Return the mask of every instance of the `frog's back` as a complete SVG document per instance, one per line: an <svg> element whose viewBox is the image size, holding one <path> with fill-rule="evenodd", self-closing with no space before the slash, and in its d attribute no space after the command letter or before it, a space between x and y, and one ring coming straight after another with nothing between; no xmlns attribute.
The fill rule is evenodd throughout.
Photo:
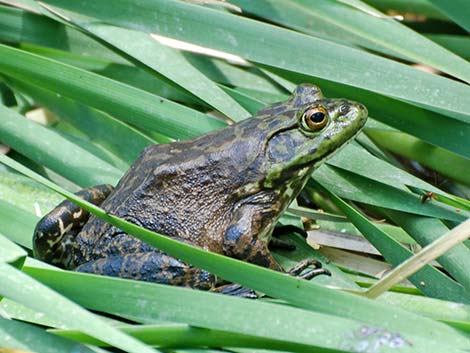
<svg viewBox="0 0 470 353"><path fill-rule="evenodd" d="M250 173L246 173L246 167L259 171L262 160L258 154L261 147L258 139L249 138L241 139L238 135L255 131L252 126L231 127L196 139L165 145L155 145L147 147L138 159L123 177L114 190L100 206L112 214L149 229L198 246L211 251L221 253L223 238L222 233L230 220L230 216L240 196L236 190L250 182L247 178L260 178ZM92 215L76 238L77 245L74 263L77 265L104 256L150 251L149 246L131 237L98 218ZM256 124L256 120L252 120L247 125Z"/></svg>

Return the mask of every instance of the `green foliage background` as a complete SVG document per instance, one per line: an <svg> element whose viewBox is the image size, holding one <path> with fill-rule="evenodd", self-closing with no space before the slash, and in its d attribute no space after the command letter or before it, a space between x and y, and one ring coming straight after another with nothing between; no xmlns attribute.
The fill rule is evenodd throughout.
<svg viewBox="0 0 470 353"><path fill-rule="evenodd" d="M428 264L409 278L417 289L397 287L372 301L357 294L377 279L331 263L327 265L334 276L305 281L187 246L129 224L75 198L71 192L94 184L115 183L145 146L199 135L253 115L260 107L286 98L298 82L310 82L319 85L327 97L345 97L365 103L371 115L363 134L315 173L304 193L330 211L326 215L293 204L282 221L299 224L298 213L319 220L324 229L336 230L335 222L369 240L394 267L413 255L410 249L427 245L469 217L470 173L470 64L470 16L470 3L464 0L444 1L357 0L339 1L280 0L213 2L158 0L123 1L12 0L0 8L0 141L11 148L9 155L0 155L5 168L0 171L0 296L0 346L36 352L101 352L111 346L127 352L210 351L256 352L260 349L301 352L462 352L470 350L470 251L468 241L456 246L438 259L445 273ZM64 271L45 265L31 257L31 235L38 218L66 196L112 223L173 255L223 277L270 295L274 299L248 300L192 290ZM215 56L177 50L153 39L149 34L175 39L238 56L244 60L226 61ZM326 259L293 234L289 239L298 246L295 254L275 254L285 268L304 258L316 257L326 263ZM23 116L36 107L43 107L60 117L45 127ZM405 161L416 161L428 169L414 177ZM387 224L374 223L364 213L388 220ZM383 14L405 14L404 22ZM434 73L423 72L415 64L434 69ZM423 203L422 197L431 191L433 197ZM214 118L213 110L229 119Z"/></svg>

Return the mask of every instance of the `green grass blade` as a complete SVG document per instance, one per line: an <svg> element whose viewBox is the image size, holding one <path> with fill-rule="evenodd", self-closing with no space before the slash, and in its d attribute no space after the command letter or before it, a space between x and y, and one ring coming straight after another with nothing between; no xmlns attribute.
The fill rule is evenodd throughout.
<svg viewBox="0 0 470 353"><path fill-rule="evenodd" d="M470 173L467 172L470 168L470 158L465 158L453 153L419 140L414 137L398 132L392 132L372 129L368 131L368 135L373 139L375 143L393 152L406 157L411 160L415 160L435 170L441 174L449 177L459 182L470 185Z"/></svg>
<svg viewBox="0 0 470 353"><path fill-rule="evenodd" d="M10 264L18 268L21 268L24 262L25 258L27 254L23 249L14 243L9 240L4 236L0 232L0 262L5 262Z"/></svg>
<svg viewBox="0 0 470 353"><path fill-rule="evenodd" d="M209 106L181 88L176 87L168 80L160 75L157 75L143 66L141 67L135 66L130 63L121 63L105 59L101 59L101 56L93 57L88 57L81 54L73 54L67 51L59 50L27 43L20 43L21 49L72 66L96 73L111 79L134 87L165 98L169 100L183 103L188 106L208 108Z"/></svg>
<svg viewBox="0 0 470 353"><path fill-rule="evenodd" d="M455 208L442 203L432 203L428 202L423 204L419 195L387 185L382 182L363 177L357 174L329 165L322 165L315 173L313 177L323 185L327 187L339 196L351 200L356 201L375 206L411 213L461 222L465 220L469 213Z"/></svg>
<svg viewBox="0 0 470 353"><path fill-rule="evenodd" d="M470 60L470 51L469 38L464 35L457 35L435 34L428 34L427 37L442 46L462 57Z"/></svg>
<svg viewBox="0 0 470 353"><path fill-rule="evenodd" d="M48 189L28 178L20 174L6 170L2 170L0 173L0 193L2 202L7 202L31 214L37 214L37 209L42 210L50 209L59 203L62 199L60 196Z"/></svg>
<svg viewBox="0 0 470 353"><path fill-rule="evenodd" d="M126 232L174 256L226 279L255 289L265 293L275 298L281 298L299 307L341 317L360 321L374 326L378 325L393 331L398 330L404 330L412 334L428 336L431 330L436 340L452 340L456 347L467 347L467 340L451 329L418 316L386 306L353 295L322 287L307 281L217 254L208 252L171 239L151 231L136 226L131 223L108 214L99 208L58 187L48 180L43 178L5 156L0 155L0 161L70 199L85 209L114 225ZM325 305L325 298L334 303L334 305Z"/></svg>
<svg viewBox="0 0 470 353"><path fill-rule="evenodd" d="M26 7L23 11L22 2L15 1L14 5L19 6L18 8L8 6L0 5L0 37L2 42L22 44L27 43L61 50L87 57L100 58L104 60L122 64L129 64L129 62L102 44L74 28L65 25L45 16L27 11Z"/></svg>
<svg viewBox="0 0 470 353"><path fill-rule="evenodd" d="M85 186L100 184L104 182L115 184L122 172L75 144L72 143L53 131L29 120L0 104L0 139L11 146L16 150L41 164L46 166L62 175L68 179L80 185ZM75 156L72 158L64 158L64 156Z"/></svg>
<svg viewBox="0 0 470 353"><path fill-rule="evenodd" d="M445 192L422 180L408 173L402 169L396 167L378 158L373 156L364 149L352 144L350 144L343 149L326 163L341 168L370 179L376 180L395 188L406 190L404 186L412 186L418 188L435 192L441 194L446 194Z"/></svg>
<svg viewBox="0 0 470 353"><path fill-rule="evenodd" d="M22 209L0 199L0 233L8 236L8 238L25 247L31 249L32 247L32 235L34 230L35 224L39 221L39 217L35 216L31 213L27 212Z"/></svg>
<svg viewBox="0 0 470 353"><path fill-rule="evenodd" d="M36 326L12 320L8 320L0 317L0 349L5 352L30 352L66 353L82 352L80 353L96 353L96 351L74 341L63 338L47 332Z"/></svg>
<svg viewBox="0 0 470 353"><path fill-rule="evenodd" d="M91 336L106 342L127 352L142 353L156 353L151 348L107 324L93 314L85 310L78 305L72 302L18 270L5 263L0 262L0 294L17 302L25 305L39 312L49 316L60 322L66 327L75 328Z"/></svg>
<svg viewBox="0 0 470 353"><path fill-rule="evenodd" d="M156 324L119 326L119 329L141 340L147 344L161 348L188 347L242 347L259 348L279 350L283 349L291 351L308 351L311 347L293 343L284 342L279 340L265 338L216 330L212 330L205 328L194 327L183 324L169 323L171 324ZM54 334L84 343L105 346L104 343L92 338L77 331L69 330L51 330Z"/></svg>
<svg viewBox="0 0 470 353"><path fill-rule="evenodd" d="M33 268L27 268L28 274L90 309L109 312L143 323L155 323L163 318L175 322L185 323L198 327L258 337L265 340L266 348L274 348L277 340L279 349L298 352L309 352L321 349L330 349L341 352L355 349L362 343L374 344L386 331L375 326L369 327L358 321L323 314L282 305L261 302L177 287L125 280L86 274L74 273ZM433 344L435 353L439 344L443 344L440 349L453 349L450 345L425 337L415 336L405 331L390 332L392 339L386 339L386 343L380 348L380 352L395 352L392 341L397 340L398 346L406 353L431 348ZM380 331L378 335L361 335L361 327ZM117 292L119 300L105 300L111 296L116 297Z"/></svg>
<svg viewBox="0 0 470 353"><path fill-rule="evenodd" d="M29 95L39 104L56 114L60 119L69 123L79 130L84 133L89 140L108 151L121 160L129 166L135 161L145 147L156 142L136 129L104 113L89 107L76 101L63 97L59 97L53 92L19 81L15 81L13 87ZM123 148L123 141L125 141L125 148Z"/></svg>
<svg viewBox="0 0 470 353"><path fill-rule="evenodd" d="M188 137L203 133L227 125L222 122L193 110L146 92L107 78L64 64L0 44L0 72L20 80L26 81L30 84L37 85L109 113L119 119L143 128L158 131L169 136L182 137Z"/></svg>
<svg viewBox="0 0 470 353"><path fill-rule="evenodd" d="M470 65L466 61L398 22L389 18L373 8L359 1L355 2L362 8L366 9L368 13L339 1L318 0L314 2L302 0L297 0L286 2L275 0L268 0L264 2L255 2L247 0L234 0L233 2L249 13L253 13L270 21L279 23L316 36L327 35L339 40L347 40L357 45L381 52L386 55L393 55L430 66L466 81L470 81Z"/></svg>
<svg viewBox="0 0 470 353"><path fill-rule="evenodd" d="M413 312L441 321L452 324L453 326L461 328L470 333L470 306L463 304L457 304L453 302L444 301L432 298L391 292L385 292L378 300L389 304L390 305L401 307Z"/></svg>
<svg viewBox="0 0 470 353"><path fill-rule="evenodd" d="M136 31L103 24L91 23L79 23L82 28L114 46L130 56L174 82L235 121L248 117L249 115L242 107L214 83L188 62L183 54L158 42L146 33Z"/></svg>

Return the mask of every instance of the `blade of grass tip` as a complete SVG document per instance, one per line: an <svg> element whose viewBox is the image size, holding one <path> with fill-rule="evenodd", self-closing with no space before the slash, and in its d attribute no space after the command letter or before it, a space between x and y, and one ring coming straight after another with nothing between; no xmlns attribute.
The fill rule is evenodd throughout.
<svg viewBox="0 0 470 353"><path fill-rule="evenodd" d="M414 273L437 258L456 245L469 238L470 234L470 219L453 228L453 229L432 243L425 247L419 252L399 265L393 270L363 293L367 298L375 298Z"/></svg>
<svg viewBox="0 0 470 353"><path fill-rule="evenodd" d="M265 293L273 297L285 300L295 306L312 311L357 320L375 327L380 326L392 331L397 330L414 334L420 337L433 332L434 338L438 337L443 340L451 340L456 347L467 347L466 339L453 329L434 321L407 312L356 296L320 286L320 285L298 278L287 276L278 272L200 249L174 240L111 215L98 207L77 197L4 155L0 155L1 162L70 199L81 207L137 238L174 256L226 279ZM329 300L333 305L325 304L325 297Z"/></svg>

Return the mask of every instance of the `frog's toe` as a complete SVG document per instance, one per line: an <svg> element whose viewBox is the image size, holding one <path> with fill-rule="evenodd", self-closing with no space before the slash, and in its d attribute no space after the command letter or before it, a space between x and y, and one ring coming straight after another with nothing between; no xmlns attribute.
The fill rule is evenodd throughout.
<svg viewBox="0 0 470 353"><path fill-rule="evenodd" d="M324 275L331 276L330 271L322 267L322 263L316 259L307 259L298 263L298 264L288 271L288 274L301 278L306 279L311 279L319 275ZM301 273L305 270L310 266L314 266L314 269L311 269L304 273Z"/></svg>
<svg viewBox="0 0 470 353"><path fill-rule="evenodd" d="M317 269L312 269L307 271L299 276L297 277L304 279L309 280L317 276L322 275L331 276L331 272L327 269L323 268L315 268Z"/></svg>

